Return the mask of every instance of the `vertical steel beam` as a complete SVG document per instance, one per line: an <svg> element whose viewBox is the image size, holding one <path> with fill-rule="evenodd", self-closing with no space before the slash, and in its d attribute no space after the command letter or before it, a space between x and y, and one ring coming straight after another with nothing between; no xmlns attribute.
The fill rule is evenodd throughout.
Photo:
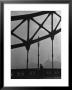
<svg viewBox="0 0 72 90"><path fill-rule="evenodd" d="M54 68L53 61L53 38L52 41L52 70Z"/></svg>
<svg viewBox="0 0 72 90"><path fill-rule="evenodd" d="M27 43L28 41L27 48L27 69L28 69L29 57L28 59L29 55L29 22L30 20L28 18L27 22L28 20L28 24L27 35Z"/></svg>
<svg viewBox="0 0 72 90"><path fill-rule="evenodd" d="M28 61L29 51L27 49L27 70L28 68L28 63L29 59Z"/></svg>
<svg viewBox="0 0 72 90"><path fill-rule="evenodd" d="M54 68L53 63L53 44L54 36L52 34L51 38L52 42L52 70ZM53 33L53 12L51 15L51 30Z"/></svg>
<svg viewBox="0 0 72 90"><path fill-rule="evenodd" d="M38 42L38 70L39 68L39 41ZM39 37L37 38L39 39Z"/></svg>
<svg viewBox="0 0 72 90"><path fill-rule="evenodd" d="M28 20L28 24L27 35L27 41L29 41L29 22L30 20L28 18L27 22Z"/></svg>

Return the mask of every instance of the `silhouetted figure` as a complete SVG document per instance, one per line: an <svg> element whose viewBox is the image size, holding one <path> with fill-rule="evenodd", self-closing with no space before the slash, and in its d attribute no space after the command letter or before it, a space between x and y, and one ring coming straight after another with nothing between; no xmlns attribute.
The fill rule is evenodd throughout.
<svg viewBox="0 0 72 90"><path fill-rule="evenodd" d="M40 69L42 70L43 69L43 65L41 63L40 65Z"/></svg>

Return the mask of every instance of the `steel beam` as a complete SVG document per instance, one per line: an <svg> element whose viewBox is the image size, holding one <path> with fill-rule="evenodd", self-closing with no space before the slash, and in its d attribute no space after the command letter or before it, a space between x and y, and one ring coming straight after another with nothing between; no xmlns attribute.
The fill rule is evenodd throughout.
<svg viewBox="0 0 72 90"><path fill-rule="evenodd" d="M38 70L39 68L39 41L38 42ZM39 37L37 38L39 39Z"/></svg>
<svg viewBox="0 0 72 90"><path fill-rule="evenodd" d="M26 21L26 19L22 20L14 29L12 29L11 33L13 33L20 25Z"/></svg>
<svg viewBox="0 0 72 90"><path fill-rule="evenodd" d="M35 17L45 14L50 13L55 11L42 11L40 12L33 13L31 14L19 15L15 16L11 16L11 21L21 20L24 19L29 19L33 17Z"/></svg>
<svg viewBox="0 0 72 90"><path fill-rule="evenodd" d="M27 51L27 70L28 68L28 64L29 60L28 56L29 58L29 48L30 50L29 45L30 47L29 40L29 22L30 20L28 18L27 22L28 20L28 24L27 35L27 41L28 43L26 47Z"/></svg>
<svg viewBox="0 0 72 90"><path fill-rule="evenodd" d="M54 31L47 35L42 37L39 37L39 39L35 39L30 41L30 44L33 44L39 41L41 41L50 37L53 35L55 35L59 33L60 31L61 33L61 29L56 30L58 31Z"/></svg>
<svg viewBox="0 0 72 90"><path fill-rule="evenodd" d="M61 29L56 30L58 31L54 31L52 32L48 35L41 37L38 39L33 40L29 40L30 44L30 45L35 43L39 41L41 41L50 37L53 35L55 35L59 33L60 31L61 33ZM23 43L11 45L11 49L17 48L25 46L27 46L27 42Z"/></svg>
<svg viewBox="0 0 72 90"><path fill-rule="evenodd" d="M17 44L11 45L11 49L12 49L23 47L27 45L24 43L21 43Z"/></svg>
<svg viewBox="0 0 72 90"><path fill-rule="evenodd" d="M57 16L61 18L61 17L58 13L54 12Z"/></svg>
<svg viewBox="0 0 72 90"><path fill-rule="evenodd" d="M31 41L37 33L43 25L49 16L50 14L47 15L47 16L42 23L43 24L40 24L38 29L36 31L31 38ZM33 20L33 19L32 18L32 20Z"/></svg>
<svg viewBox="0 0 72 90"><path fill-rule="evenodd" d="M26 41L25 40L21 38L17 35L13 33L11 34L20 40L24 43L26 43Z"/></svg>
<svg viewBox="0 0 72 90"><path fill-rule="evenodd" d="M33 21L40 26L42 27L40 28L42 28L49 33L50 33L50 31L46 29L43 25L39 24L37 21L32 18L31 20Z"/></svg>
<svg viewBox="0 0 72 90"><path fill-rule="evenodd" d="M52 70L54 68L53 65L53 43L54 37L53 33L51 37L52 43ZM51 19L51 32L53 32L53 14L52 12Z"/></svg>
<svg viewBox="0 0 72 90"><path fill-rule="evenodd" d="M28 55L29 57L29 51L27 49L27 70L28 68L28 64L29 60Z"/></svg>
<svg viewBox="0 0 72 90"><path fill-rule="evenodd" d="M61 17L55 28L53 29L56 30L61 21Z"/></svg>

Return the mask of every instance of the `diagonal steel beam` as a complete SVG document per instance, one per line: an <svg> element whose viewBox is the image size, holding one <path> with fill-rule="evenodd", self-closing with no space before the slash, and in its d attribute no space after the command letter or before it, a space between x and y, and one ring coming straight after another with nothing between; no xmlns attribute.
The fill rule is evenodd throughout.
<svg viewBox="0 0 72 90"><path fill-rule="evenodd" d="M53 35L55 35L59 33L60 31L61 33L61 28L56 31L51 32L50 34L39 38L39 39L32 40L31 39L30 44L33 44L39 41L41 41L50 37Z"/></svg>
<svg viewBox="0 0 72 90"><path fill-rule="evenodd" d="M31 41L37 33L43 25L49 16L50 14L47 15L47 16L42 23L42 24L39 25L39 27L31 38Z"/></svg>
<svg viewBox="0 0 72 90"><path fill-rule="evenodd" d="M11 45L11 49L12 49L23 47L27 45L24 43L21 43L17 44Z"/></svg>
<svg viewBox="0 0 72 90"><path fill-rule="evenodd" d="M20 40L24 43L26 43L26 41L15 34L13 33L11 34Z"/></svg>
<svg viewBox="0 0 72 90"><path fill-rule="evenodd" d="M55 35L59 33L60 31L61 33L61 29L56 30L58 31L54 31L52 32L48 35L41 37L38 39L32 40L30 41L30 45L35 43L39 41L41 41L50 37L53 35ZM11 49L19 48L20 47L24 47L25 46L26 47L27 46L27 42L25 43L23 43L11 45Z"/></svg>
<svg viewBox="0 0 72 90"><path fill-rule="evenodd" d="M61 21L61 17L60 19L56 26L54 30L56 30L59 25Z"/></svg>
<svg viewBox="0 0 72 90"><path fill-rule="evenodd" d="M49 33L51 32L44 27L35 20L32 18L30 19L40 26L41 25L41 29L42 28Z"/></svg>
<svg viewBox="0 0 72 90"><path fill-rule="evenodd" d="M11 16L11 21L21 20L24 19L29 19L33 17L35 17L45 14L50 13L55 11L42 11L40 12L33 13L31 14L19 15L15 16Z"/></svg>
<svg viewBox="0 0 72 90"><path fill-rule="evenodd" d="M57 16L61 18L61 17L58 13L54 12Z"/></svg>
<svg viewBox="0 0 72 90"><path fill-rule="evenodd" d="M26 21L26 19L22 20L14 29L13 28L11 32L13 33L20 25Z"/></svg>
<svg viewBox="0 0 72 90"><path fill-rule="evenodd" d="M43 12L34 13L34 14L20 15L21 16L23 16L24 20L23 19L22 22L15 27L11 32L11 34L21 40L23 43L22 43L11 45L11 49L22 47L24 46L27 47L27 43L28 44L30 45L42 40L46 39L54 35L55 35L61 31L61 29L56 30L61 20L61 16L59 16L56 12L50 11L41 11ZM37 30L31 38L30 40L26 41L15 34L13 33L23 22L27 19L28 20L30 19L29 18L33 20L33 21L39 25L39 28ZM53 14L54 13L58 16L60 17L60 21L59 21L54 30L55 31L49 32L48 31L49 35L44 36L39 38L39 39L32 40L33 38L39 30L40 28L44 28L46 31L48 30L43 27L44 22L46 21L50 14ZM43 24L40 24L33 19L33 17L35 17L41 15L46 14L46 13L50 13L48 15L42 23ZM28 30L29 28L29 21L28 22ZM21 19L23 17L19 18L20 21ZM18 19L18 18L17 16L16 19ZM28 16L30 15L30 17ZM15 16L13 17L15 18ZM31 15L32 15L32 16L31 17ZM25 16L25 17L24 18L24 16ZM12 20L12 17L11 18ZM29 37L28 38L29 40ZM28 43L28 42L29 42L30 43ZM39 15L38 15L38 14L39 14Z"/></svg>

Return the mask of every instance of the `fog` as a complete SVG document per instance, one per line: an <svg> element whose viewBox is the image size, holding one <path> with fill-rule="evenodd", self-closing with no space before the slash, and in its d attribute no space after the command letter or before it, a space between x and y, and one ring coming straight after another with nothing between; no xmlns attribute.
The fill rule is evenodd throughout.
<svg viewBox="0 0 72 90"><path fill-rule="evenodd" d="M40 60L40 64L42 64L44 68L51 68L52 66L52 43L51 38L48 38L39 42L40 44L40 48L39 46L40 54L39 52L40 58L39 56ZM26 68L27 58L27 52L25 47L19 47L21 48L16 48L11 50L11 68L14 69L21 69ZM54 64L54 68L61 68L61 32L56 35L55 36L53 42L54 43L53 46L54 62L53 60ZM34 43L36 44L32 44L29 51L29 68L37 68L38 58L38 43ZM18 28L16 28L18 29L14 31L15 34L19 36L25 40L27 40L27 21L26 21ZM32 37L32 36L38 28L39 27L36 23L31 20L30 21L30 26L29 30L30 28L29 38ZM12 11L11 14L11 16L20 15L28 14L33 13L38 11ZM34 39L38 38L38 36L41 37L47 35L48 35L48 31L47 33L44 29L41 28L37 34L35 35ZM51 31L51 16L49 16L49 17L46 21L43 26L50 31ZM41 24L47 15L47 14L43 15L33 18ZM19 43L21 43L21 41L12 35L11 36L11 45ZM57 15L53 15L53 30L57 24L59 20L59 17ZM22 20L18 20L16 21L11 21L11 30L19 24ZM57 29L62 27L61 26L61 25L59 25ZM58 11L56 12L59 14L62 12Z"/></svg>

